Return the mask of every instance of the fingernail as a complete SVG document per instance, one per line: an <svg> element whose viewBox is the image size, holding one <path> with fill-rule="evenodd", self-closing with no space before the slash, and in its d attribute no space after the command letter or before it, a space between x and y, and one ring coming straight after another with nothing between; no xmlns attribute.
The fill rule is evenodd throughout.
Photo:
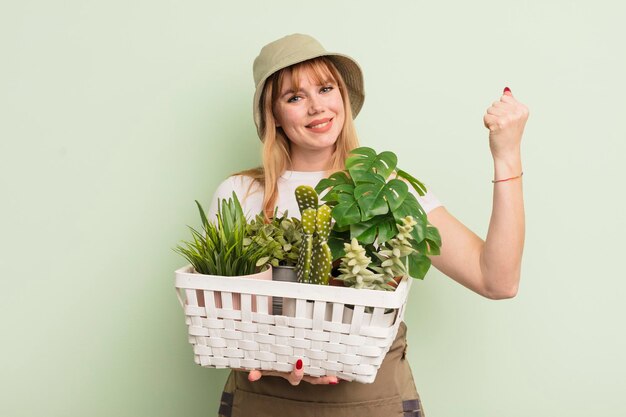
<svg viewBox="0 0 626 417"><path fill-rule="evenodd" d="M334 385L338 384L339 383L338 379L337 381L330 381L329 384Z"/></svg>
<svg viewBox="0 0 626 417"><path fill-rule="evenodd" d="M512 92L511 91L509 87L505 87L504 89L504 93L508 92Z"/></svg>
<svg viewBox="0 0 626 417"><path fill-rule="evenodd" d="M296 363L296 369L298 370L302 369L303 363L301 359L298 359Z"/></svg>

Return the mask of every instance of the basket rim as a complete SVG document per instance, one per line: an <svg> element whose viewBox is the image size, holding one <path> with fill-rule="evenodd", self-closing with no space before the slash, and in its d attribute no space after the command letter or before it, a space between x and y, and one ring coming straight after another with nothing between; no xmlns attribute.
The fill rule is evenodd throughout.
<svg viewBox="0 0 626 417"><path fill-rule="evenodd" d="M406 302L413 278L407 276L403 277L395 291L383 291L301 283L278 281L265 281L239 276L231 277L201 274L193 272L193 268L190 264L175 270L175 288L180 289L186 289L231 292L267 296L283 297L346 304L390 308L399 308Z"/></svg>

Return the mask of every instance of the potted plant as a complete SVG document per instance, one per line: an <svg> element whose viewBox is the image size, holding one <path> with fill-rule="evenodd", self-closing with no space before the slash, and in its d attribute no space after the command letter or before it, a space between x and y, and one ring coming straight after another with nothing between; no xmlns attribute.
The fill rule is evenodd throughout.
<svg viewBox="0 0 626 417"><path fill-rule="evenodd" d="M202 223L202 231L189 227L192 233L193 241L183 241L184 246L179 244L174 250L186 258L192 264L193 272L199 274L199 279L205 279L211 276L234 276L268 280L272 279L271 259L273 247L264 245L248 226L248 223L236 194L232 192L232 197L227 200L218 200L218 208L215 222L209 221L200 203L196 200ZM240 309L240 295L235 293L232 301L234 309ZM198 290L197 294L199 306L205 306L204 293ZM220 292L215 292L215 304L219 308L223 305ZM253 297L253 309L257 308Z"/></svg>
<svg viewBox="0 0 626 417"><path fill-rule="evenodd" d="M328 240L334 262L341 259L340 278L350 286L367 287L363 283L379 284L377 289L394 289L393 279L407 275L419 279L423 279L431 264L429 256L440 254L441 239L438 230L428 222L427 215L414 195L409 192L408 185L412 186L419 195L424 195L427 189L419 180L397 167L397 155L388 151L377 154L372 148L362 147L353 150L345 162L346 169L335 173L319 182L315 188L316 193L327 191L322 200L330 207L332 216L335 221Z"/></svg>
<svg viewBox="0 0 626 417"><path fill-rule="evenodd" d="M289 217L286 210L282 216L278 216L276 208L274 215L268 224L265 222L262 213L258 214L253 220L248 223L247 232L250 236L244 240L244 246L252 244L254 238L255 243L267 247L270 253L267 257L262 259L262 261L271 264L273 268L273 279L280 281L296 281L294 269L298 259L302 238L300 219L293 217Z"/></svg>
<svg viewBox="0 0 626 417"><path fill-rule="evenodd" d="M249 245L253 243L262 245L268 249L269 253L267 257L261 259L260 262L266 262L272 265L272 280L279 281L297 282L297 277L294 269L299 256L302 241L301 224L300 220L294 217L289 218L287 210L281 216L277 216L277 208L270 222L266 223L262 214L258 214L247 226L247 230L250 237L245 239L244 245ZM282 314L283 297L272 297L274 314L278 315Z"/></svg>

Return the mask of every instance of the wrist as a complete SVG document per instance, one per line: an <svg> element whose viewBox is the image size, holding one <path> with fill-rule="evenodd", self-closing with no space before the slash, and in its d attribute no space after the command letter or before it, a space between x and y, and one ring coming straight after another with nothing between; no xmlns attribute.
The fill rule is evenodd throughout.
<svg viewBox="0 0 626 417"><path fill-rule="evenodd" d="M518 151L507 155L503 157L493 157L494 165L494 169L495 179L517 175L519 175L522 171L522 166L521 155Z"/></svg>

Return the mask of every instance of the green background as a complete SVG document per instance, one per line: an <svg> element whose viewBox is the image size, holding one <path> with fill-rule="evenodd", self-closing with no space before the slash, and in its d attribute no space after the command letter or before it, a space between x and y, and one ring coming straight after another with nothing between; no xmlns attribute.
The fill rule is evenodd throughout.
<svg viewBox="0 0 626 417"><path fill-rule="evenodd" d="M173 291L173 271L185 261L170 249L189 236L186 226L199 224L193 199L208 203L217 184L232 172L257 164L260 148L251 117L252 61L263 44L292 32L312 33L328 48L355 56L365 71L367 99L357 122L362 144L399 153L400 166L426 182L455 216L484 237L491 210L492 166L482 115L506 85L531 111L523 142L527 236L520 293L513 300L491 301L472 293L436 271L412 288L407 315L411 365L428 417L477 416L626 416L625 390L624 275L623 269L625 224L623 191L625 142L625 7L620 1L522 1L274 2L24 0L0 3L0 249L1 307L0 416L214 416L226 372L200 368L194 364L181 309Z"/></svg>

